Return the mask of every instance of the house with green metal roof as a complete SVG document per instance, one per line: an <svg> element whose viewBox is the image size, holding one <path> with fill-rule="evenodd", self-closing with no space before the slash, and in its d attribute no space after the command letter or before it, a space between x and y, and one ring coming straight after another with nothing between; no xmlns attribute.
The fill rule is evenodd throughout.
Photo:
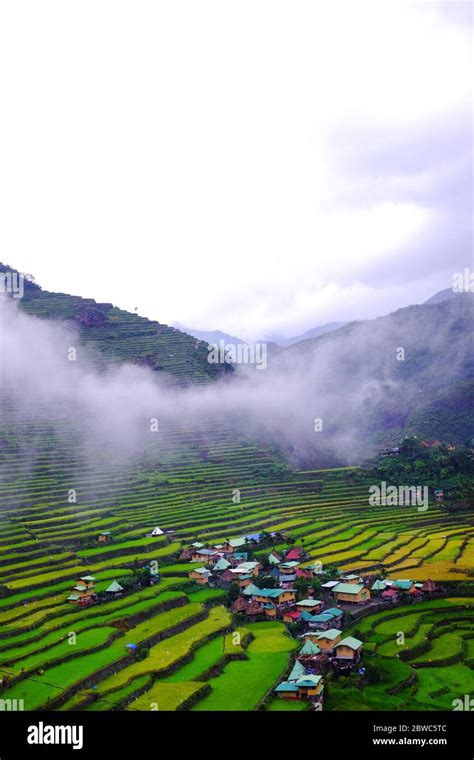
<svg viewBox="0 0 474 760"><path fill-rule="evenodd" d="M192 569L189 574L189 578L201 585L208 583L210 578L211 574L208 568L202 567Z"/></svg>
<svg viewBox="0 0 474 760"><path fill-rule="evenodd" d="M213 571L221 571L225 570L231 566L231 563L223 557L217 561L214 565L213 567Z"/></svg>
<svg viewBox="0 0 474 760"><path fill-rule="evenodd" d="M291 694L295 695L298 699L299 691L298 686L294 683L286 682L282 682L275 688L275 692L279 695L284 696Z"/></svg>
<svg viewBox="0 0 474 760"><path fill-rule="evenodd" d="M309 699L312 701L321 701L323 694L323 679L321 675L315 675L306 673L294 681L286 680L278 685L274 690L277 696L286 699Z"/></svg>
<svg viewBox="0 0 474 760"><path fill-rule="evenodd" d="M319 600L316 600L311 598L307 598L297 602L296 605L297 609L301 609L301 611L306 610L313 610L313 611L318 609L322 606L323 602Z"/></svg>
<svg viewBox="0 0 474 760"><path fill-rule="evenodd" d="M240 537L234 539L226 540L222 545L222 550L226 553L234 553L235 550L246 546L247 542L245 537Z"/></svg>
<svg viewBox="0 0 474 760"><path fill-rule="evenodd" d="M300 563L296 561L286 561L279 564L279 569L281 574L290 573L291 573L298 567Z"/></svg>
<svg viewBox="0 0 474 760"><path fill-rule="evenodd" d="M383 581L379 579L375 580L371 587L371 591L374 592L382 592L387 588L387 584Z"/></svg>
<svg viewBox="0 0 474 760"><path fill-rule="evenodd" d="M94 587L95 583L95 577L90 575L86 575L76 580L71 592L67 599L68 602L83 606L91 604L97 598Z"/></svg>
<svg viewBox="0 0 474 760"><path fill-rule="evenodd" d="M116 581L114 581L105 589L105 593L111 595L116 596L121 595L123 591L123 587Z"/></svg>
<svg viewBox="0 0 474 760"><path fill-rule="evenodd" d="M279 565L281 561L281 560L276 554L272 552L269 556L268 558L268 562L273 565Z"/></svg>
<svg viewBox="0 0 474 760"><path fill-rule="evenodd" d="M311 616L307 622L310 629L317 630L319 631L329 629L333 625L334 621L334 617L324 612Z"/></svg>
<svg viewBox="0 0 474 760"><path fill-rule="evenodd" d="M335 655L338 660L354 660L359 658L363 647L363 642L356 638L351 636L348 636L339 641L335 648Z"/></svg>
<svg viewBox="0 0 474 760"><path fill-rule="evenodd" d="M392 582L392 587L400 590L406 592L410 591L414 583L412 580L396 580Z"/></svg>
<svg viewBox="0 0 474 760"><path fill-rule="evenodd" d="M306 668L297 660L295 660L293 667L290 673L287 677L287 681L290 682L298 680L302 676L306 674Z"/></svg>
<svg viewBox="0 0 474 760"><path fill-rule="evenodd" d="M308 638L307 638L300 651L297 657L310 657L315 656L320 654L320 650L319 646Z"/></svg>
<svg viewBox="0 0 474 760"><path fill-rule="evenodd" d="M318 646L322 650L332 650L340 640L342 635L342 631L334 628L332 629L318 631L318 630L305 632L302 637L305 641L310 640Z"/></svg>
<svg viewBox="0 0 474 760"><path fill-rule="evenodd" d="M251 597L260 592L260 590L257 586L252 583L246 587L241 593L245 596Z"/></svg>
<svg viewBox="0 0 474 760"><path fill-rule="evenodd" d="M294 603L296 599L296 593L294 589L275 589L263 588L265 589L260 589L253 595L252 599L260 604L264 604L270 601L274 602L277 606L282 607Z"/></svg>
<svg viewBox="0 0 474 760"><path fill-rule="evenodd" d="M237 567L232 568L231 571L236 574L249 574L255 577L259 576L260 564L258 561L245 561L240 563Z"/></svg>
<svg viewBox="0 0 474 760"><path fill-rule="evenodd" d="M370 600L370 590L362 584L354 584L341 582L332 588L334 596L338 602L362 603Z"/></svg>
<svg viewBox="0 0 474 760"><path fill-rule="evenodd" d="M336 607L332 607L334 608L328 608L324 610L324 614L331 615L334 619L339 620L343 618L344 612L344 611Z"/></svg>

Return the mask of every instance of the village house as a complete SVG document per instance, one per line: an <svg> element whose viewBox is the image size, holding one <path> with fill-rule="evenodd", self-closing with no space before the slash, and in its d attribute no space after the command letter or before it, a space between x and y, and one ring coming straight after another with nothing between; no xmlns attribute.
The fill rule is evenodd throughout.
<svg viewBox="0 0 474 760"><path fill-rule="evenodd" d="M294 589L273 589L263 588L265 589L260 589L252 596L253 600L263 606L264 605L270 602L274 604L278 607L284 607L294 603L296 599Z"/></svg>
<svg viewBox="0 0 474 760"><path fill-rule="evenodd" d="M378 595L385 591L387 587L386 583L383 581L378 579L376 580L375 580L371 587L371 593Z"/></svg>
<svg viewBox="0 0 474 760"><path fill-rule="evenodd" d="M432 580L428 579L422 584L421 590L425 593L433 593L437 591L438 589L436 585Z"/></svg>
<svg viewBox="0 0 474 760"><path fill-rule="evenodd" d="M293 588L294 584L296 580L296 575L291 574L293 575L281 575L278 577L278 581L281 588Z"/></svg>
<svg viewBox="0 0 474 760"><path fill-rule="evenodd" d="M246 546L246 540L243 536L239 538L233 539L226 541L221 545L219 545L219 549L220 547L224 553L229 553L231 554L235 552L235 550Z"/></svg>
<svg viewBox="0 0 474 760"><path fill-rule="evenodd" d="M338 629L328 629L328 630L320 632L319 633L315 632L309 635L310 640L317 644L320 649L324 651L333 650L335 646L339 643L341 639L342 631Z"/></svg>
<svg viewBox="0 0 474 760"><path fill-rule="evenodd" d="M98 538L97 539L99 543L104 543L109 541L112 535L111 531L103 531L98 534Z"/></svg>
<svg viewBox="0 0 474 760"><path fill-rule="evenodd" d="M277 696L284 699L308 699L315 702L322 701L323 693L323 679L321 675L306 674L306 671L303 675L291 681L287 680L279 684L275 689Z"/></svg>
<svg viewBox="0 0 474 760"><path fill-rule="evenodd" d="M97 597L94 586L95 586L95 577L88 575L89 576L84 576L76 580L71 592L67 599L71 603L77 604L79 606L87 606L97 599Z"/></svg>
<svg viewBox="0 0 474 760"><path fill-rule="evenodd" d="M267 603L263 605L263 607L264 613L267 618L274 619L277 617L277 606L272 602L267 602Z"/></svg>
<svg viewBox="0 0 474 760"><path fill-rule="evenodd" d="M123 592L123 588L117 581L113 581L105 590L107 597L113 598L122 596Z"/></svg>
<svg viewBox="0 0 474 760"><path fill-rule="evenodd" d="M337 602L349 602L359 604L370 600L370 590L361 584L339 583L333 587L332 591Z"/></svg>
<svg viewBox="0 0 474 760"><path fill-rule="evenodd" d="M301 547L297 546L293 547L285 553L285 562L293 561L297 561L299 564L303 560L308 556L304 549Z"/></svg>
<svg viewBox="0 0 474 760"><path fill-rule="evenodd" d="M331 580L321 584L321 589L326 592L331 592L334 588L334 587L338 585L340 581L332 580Z"/></svg>
<svg viewBox="0 0 474 760"><path fill-rule="evenodd" d="M258 561L245 561L237 566L236 570L242 570L257 578L259 574L261 566Z"/></svg>
<svg viewBox="0 0 474 760"><path fill-rule="evenodd" d="M260 589L255 585L252 583L245 588L243 592L242 592L245 597L252 597L256 594L259 593Z"/></svg>
<svg viewBox="0 0 474 760"><path fill-rule="evenodd" d="M398 595L399 597L398 591L394 588L386 588L381 594L381 598L386 601L396 602L398 599Z"/></svg>
<svg viewBox="0 0 474 760"><path fill-rule="evenodd" d="M359 575L355 574L347 574L345 575L340 575L339 578L339 582L347 583L351 584L352 583L357 584L359 585L364 583L362 579Z"/></svg>
<svg viewBox="0 0 474 760"><path fill-rule="evenodd" d="M189 578L193 580L198 584L203 585L208 583L211 575L210 570L204 567L200 567L192 570L189 574Z"/></svg>
<svg viewBox="0 0 474 760"><path fill-rule="evenodd" d="M164 531L159 528L160 527L155 527L148 535L149 537L156 536L164 535Z"/></svg>
<svg viewBox="0 0 474 760"><path fill-rule="evenodd" d="M274 551L272 551L269 556L268 559L269 564L274 565L278 565L281 561L282 563L282 557L278 552Z"/></svg>
<svg viewBox="0 0 474 760"><path fill-rule="evenodd" d="M293 623L297 623L301 617L302 614L301 611L292 610L288 610L283 613L283 622L290 624Z"/></svg>
<svg viewBox="0 0 474 760"><path fill-rule="evenodd" d="M244 536L244 539L248 542L256 544L258 544L260 541L261 534L259 533L253 533L255 534L251 534Z"/></svg>
<svg viewBox="0 0 474 760"><path fill-rule="evenodd" d="M393 581L389 581L386 583L392 587L390 588L395 588L396 590L406 594L410 593L415 583L411 580L395 580Z"/></svg>
<svg viewBox="0 0 474 760"><path fill-rule="evenodd" d="M226 559L222 557L214 564L213 568L213 572L221 572L231 567L231 563Z"/></svg>
<svg viewBox="0 0 474 760"><path fill-rule="evenodd" d="M195 562L204 563L207 565L212 565L221 557L215 550L205 549L198 549L193 551L192 555L191 562Z"/></svg>
<svg viewBox="0 0 474 760"><path fill-rule="evenodd" d="M324 614L329 615L331 615L334 621L338 623L341 623L344 615L344 611L336 607L332 607L334 608L328 608L324 610Z"/></svg>
<svg viewBox="0 0 474 760"><path fill-rule="evenodd" d="M319 631L322 630L326 630L330 628L334 625L334 617L331 615L324 612L315 615L311 617L308 621L308 626L310 629Z"/></svg>
<svg viewBox="0 0 474 760"><path fill-rule="evenodd" d="M337 643L334 648L336 658L339 660L348 660L355 661L361 658L360 657L363 649L363 642L356 638L349 635Z"/></svg>
<svg viewBox="0 0 474 760"><path fill-rule="evenodd" d="M247 586L252 585L252 577L254 576L248 575L239 575L241 576L237 576L238 584L239 584L239 588L242 592Z"/></svg>
<svg viewBox="0 0 474 760"><path fill-rule="evenodd" d="M231 607L232 611L239 613L246 613L247 608L249 604L248 600L244 599L241 595L232 603Z"/></svg>
<svg viewBox="0 0 474 760"><path fill-rule="evenodd" d="M304 578L310 580L313 578L313 573L309 570L306 568L298 567L295 574L297 579L298 578Z"/></svg>
<svg viewBox="0 0 474 760"><path fill-rule="evenodd" d="M299 566L299 562L295 561L288 561L290 562L285 561L279 565L279 569L280 575L289 574L294 574L295 570Z"/></svg>
<svg viewBox="0 0 474 760"><path fill-rule="evenodd" d="M236 575L232 573L231 569L228 568L219 572L217 576L217 583L220 588L226 589L230 587L232 583L237 582Z"/></svg>
<svg viewBox="0 0 474 760"><path fill-rule="evenodd" d="M321 651L318 645L309 638L307 638L296 658L305 664L306 661L311 662L321 654ZM309 665L304 665L307 667Z"/></svg>
<svg viewBox="0 0 474 760"><path fill-rule="evenodd" d="M310 673L322 675L328 671L330 667L330 658L329 653L320 649L318 645L307 638L296 658Z"/></svg>
<svg viewBox="0 0 474 760"><path fill-rule="evenodd" d="M247 561L248 559L248 553L246 552L235 552L232 554L228 555L228 556L229 561L234 565L232 566L237 566L242 563Z"/></svg>
<svg viewBox="0 0 474 760"><path fill-rule="evenodd" d="M251 618L253 618L257 617L263 613L261 606L257 603L253 601L250 601L247 606L246 615Z"/></svg>
<svg viewBox="0 0 474 760"><path fill-rule="evenodd" d="M301 600L296 603L296 609L300 611L308 610L314 613L319 612L322 607L323 602L315 599L306 598Z"/></svg>

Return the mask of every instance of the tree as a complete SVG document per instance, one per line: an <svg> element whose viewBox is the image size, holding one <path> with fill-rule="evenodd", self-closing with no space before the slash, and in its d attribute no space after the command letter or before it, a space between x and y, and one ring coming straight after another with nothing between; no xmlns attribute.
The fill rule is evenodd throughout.
<svg viewBox="0 0 474 760"><path fill-rule="evenodd" d="M227 593L227 604L229 605L237 599L240 593L240 589L238 584L237 582L233 582L230 586Z"/></svg>
<svg viewBox="0 0 474 760"><path fill-rule="evenodd" d="M279 580L275 576L271 575L264 575L266 576L261 576L254 578L253 582L256 587L260 588L279 588Z"/></svg>
<svg viewBox="0 0 474 760"><path fill-rule="evenodd" d="M306 578L302 577L296 579L294 583L294 587L299 593L301 598L305 597L311 585L311 581Z"/></svg>

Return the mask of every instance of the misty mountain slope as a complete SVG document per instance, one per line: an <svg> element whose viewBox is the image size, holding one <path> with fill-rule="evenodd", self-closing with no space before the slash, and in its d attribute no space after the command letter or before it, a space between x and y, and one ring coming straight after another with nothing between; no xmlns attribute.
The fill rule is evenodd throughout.
<svg viewBox="0 0 474 760"><path fill-rule="evenodd" d="M279 335L272 336L272 339L280 346L285 347L289 347L301 341L311 339L335 330L345 325L345 322L329 322L311 329L300 335L285 338Z"/></svg>
<svg viewBox="0 0 474 760"><path fill-rule="evenodd" d="M428 304L436 304L441 303L448 300L452 300L456 298L459 294L451 288L447 288L436 293L423 303Z"/></svg>
<svg viewBox="0 0 474 760"><path fill-rule="evenodd" d="M167 325L147 319L120 309L109 303L98 303L92 299L46 291L34 283L25 280L25 296L19 300L20 308L26 313L43 319L64 321L78 330L81 341L84 345L97 350L111 361L125 361L149 367L173 384L205 383L233 369L228 365L210 364L207 360L207 344L202 342L187 334ZM0 264L0 271L16 271L10 267Z"/></svg>
<svg viewBox="0 0 474 760"><path fill-rule="evenodd" d="M371 321L354 322L326 335L299 343L282 351L271 364L270 371L277 377L286 377L290 384L295 375L305 375L305 382L300 384L300 404L314 411L314 417L322 417L329 437L346 443L353 452L360 452L363 441L369 447L396 440L407 432L432 436L445 440L463 441L473 436L472 418L468 418L469 383L474 377L473 333L474 295L466 293L455 299L435 304L408 307ZM326 439L323 428L320 440Z"/></svg>

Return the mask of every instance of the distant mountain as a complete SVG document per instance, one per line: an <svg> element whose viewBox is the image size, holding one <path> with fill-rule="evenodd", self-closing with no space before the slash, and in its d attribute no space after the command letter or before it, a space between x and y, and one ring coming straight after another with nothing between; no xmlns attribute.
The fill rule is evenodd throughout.
<svg viewBox="0 0 474 760"><path fill-rule="evenodd" d="M270 337L275 343L283 347L288 347L304 340L315 338L344 326L347 322L330 322L311 329L302 334L293 337L285 338L279 335L274 335Z"/></svg>
<svg viewBox="0 0 474 760"><path fill-rule="evenodd" d="M255 341L246 341L240 338L226 333L219 330L209 331L203 331L179 325L176 326L188 334L208 343L217 344L222 340L228 343L239 344L264 343L268 344L270 350L276 353L278 349L291 346L303 340L317 337L344 326L347 322L331 322L311 329L300 335L292 337L286 338L279 334L272 335L265 339L259 339Z"/></svg>
<svg viewBox="0 0 474 760"><path fill-rule="evenodd" d="M438 292L431 297L423 303L428 304L438 304L448 300L451 300L457 297L459 294L455 292L452 288L448 288Z"/></svg>
<svg viewBox="0 0 474 760"><path fill-rule="evenodd" d="M177 324L177 328L190 335L208 344L218 344L223 339L226 343L243 344L246 342L240 338L223 332L219 330L209 331L201 330L197 330L193 328L188 328Z"/></svg>
<svg viewBox="0 0 474 760"><path fill-rule="evenodd" d="M372 320L352 322L339 329L285 348L272 361L270 371L290 385L297 382L303 423L309 426L305 415L313 414L323 419L325 435L319 434L320 441L341 440L341 447L352 452L355 461L360 461L365 449L396 442L407 433L460 443L474 437L474 414L472 404L474 385L473 319L474 315L474 293L459 293L456 298L402 308L389 315ZM307 445L316 446L315 436L307 432Z"/></svg>

